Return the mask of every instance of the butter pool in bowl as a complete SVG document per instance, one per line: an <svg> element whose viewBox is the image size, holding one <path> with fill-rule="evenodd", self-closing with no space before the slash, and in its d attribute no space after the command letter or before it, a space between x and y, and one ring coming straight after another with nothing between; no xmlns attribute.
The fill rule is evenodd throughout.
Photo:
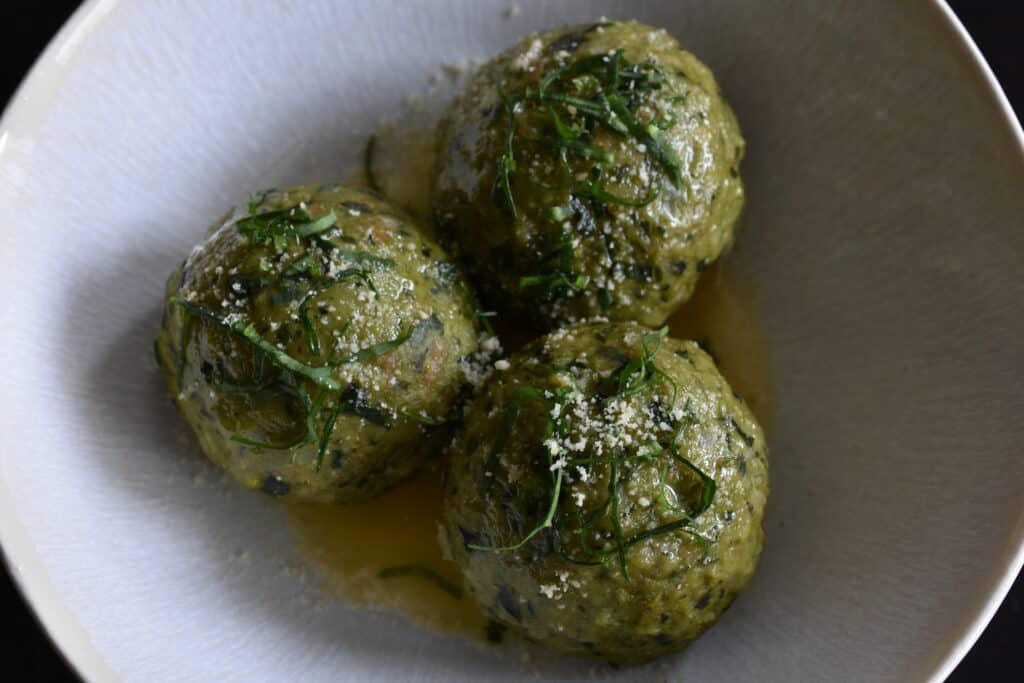
<svg viewBox="0 0 1024 683"><path fill-rule="evenodd" d="M51 45L11 104L0 127L0 278L9 294L3 310L3 455L0 465L0 540L13 571L44 624L77 669L89 680L326 680L379 681L574 680L941 681L977 637L1022 565L1024 460L1020 458L1024 330L1024 139L990 73L948 10L938 3L580 2L305 2L300 5L181 2L86 2ZM672 330L710 337L728 379L747 395L767 430L773 465L764 554L752 585L713 629L681 655L618 671L513 641L497 648L466 634L477 626L444 603L405 611L401 587L367 597L377 563L394 562L381 535L403 524L400 506L377 505L363 523L344 513L327 522L235 486L203 462L166 398L151 352L165 278L214 220L247 190L341 179L360 166L365 140L387 120L426 123L454 77L529 32L600 17L633 18L666 29L711 67L736 112L748 145L742 172L749 200L735 246L681 313ZM422 483L404 495L425 512L405 537L415 553L432 553L430 487ZM392 158L423 144L423 136L408 134L381 150ZM364 565L344 559L359 544Z"/></svg>

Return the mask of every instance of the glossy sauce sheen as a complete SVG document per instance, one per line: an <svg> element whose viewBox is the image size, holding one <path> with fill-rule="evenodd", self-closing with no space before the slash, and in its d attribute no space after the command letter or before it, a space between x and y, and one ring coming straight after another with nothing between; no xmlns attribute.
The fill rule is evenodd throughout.
<svg viewBox="0 0 1024 683"><path fill-rule="evenodd" d="M437 525L442 505L442 466L434 462L416 479L370 502L345 505L290 505L288 509L291 520L300 533L303 550L312 561L326 572L328 590L357 605L400 610L418 622L442 631L483 635L487 620L467 594L457 599L420 574L379 578L380 569L413 564L430 569L457 586L463 585L457 567L443 558L437 538Z"/></svg>
<svg viewBox="0 0 1024 683"><path fill-rule="evenodd" d="M458 600L419 574L382 579L376 576L385 567L414 564L431 569L458 586L462 585L456 566L443 558L437 539L437 523L441 510L443 469L438 461L413 482L405 485L372 502L342 506L290 506L289 513L306 555L325 572L328 591L354 604L399 610L416 621L439 630L483 637L487 621L467 594ZM764 427L770 430L772 416L770 363L758 323L756 300L751 290L730 268L728 257L723 264L713 266L703 274L695 296L670 319L670 334L676 338L698 340L709 345L725 378L747 402ZM526 340L501 334L506 350L513 353Z"/></svg>

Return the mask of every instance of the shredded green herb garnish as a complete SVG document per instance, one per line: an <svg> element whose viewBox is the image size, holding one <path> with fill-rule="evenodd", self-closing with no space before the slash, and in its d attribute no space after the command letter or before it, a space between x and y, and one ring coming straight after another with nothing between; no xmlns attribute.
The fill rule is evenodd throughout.
<svg viewBox="0 0 1024 683"><path fill-rule="evenodd" d="M520 387L514 391L508 405L505 410L502 422L499 425L496 436L489 454L487 468L493 470L510 437L521 408L521 403L528 398L544 398L543 391L532 387ZM493 483L495 477L486 477L485 495L489 492L489 488Z"/></svg>
<svg viewBox="0 0 1024 683"><path fill-rule="evenodd" d="M313 353L319 353L320 349L319 337L309 317L308 308L314 298L325 291L350 279L357 279L361 281L373 290L372 281L367 273L359 269L351 268L342 270L332 277L317 284L302 295L298 310L299 317L309 350Z"/></svg>
<svg viewBox="0 0 1024 683"><path fill-rule="evenodd" d="M408 418L428 426L440 426L447 424L447 420L442 418L437 418L421 412L416 412L404 410L400 410L400 414Z"/></svg>
<svg viewBox="0 0 1024 683"><path fill-rule="evenodd" d="M230 440L247 446L268 450L290 450L306 442L306 435L304 434L292 441L282 444L275 444L257 441L236 435L231 435Z"/></svg>
<svg viewBox="0 0 1024 683"><path fill-rule="evenodd" d="M713 540L697 532L692 529L688 528L694 521L693 517L688 516L658 526L654 528L639 533L627 540L623 544L623 549L627 550L643 541L656 536L680 530L686 533L698 541L702 548L707 549L713 544Z"/></svg>
<svg viewBox="0 0 1024 683"><path fill-rule="evenodd" d="M346 414L389 429L395 416L386 406L373 404L366 393L353 384L343 384L332 376L337 365L368 361L395 350L410 337L411 330L389 340L316 366L300 361L261 334L241 313L216 311L175 296L168 300L182 310L177 372L179 389L183 385L186 356L185 351L190 322L199 317L247 341L252 349L254 374L251 379L237 380L219 366L207 380L221 392L242 397L250 404L278 397L288 397L302 407L301 427L304 434L286 442L256 440L242 434L231 435L231 441L256 449L291 451L290 462L294 463L300 454L299 447L310 444L316 451L315 470L321 471L338 418ZM320 354L321 342L309 308L319 294L346 281L357 280L376 293L371 273L395 267L395 261L353 248L359 243L336 229L337 219L333 210L314 220L304 204L260 213L269 191L250 197L247 205L248 215L236 221L235 226L254 245L270 244L280 254L261 258L256 272L229 275L228 283L232 290L249 296L266 289L273 306L292 305L310 353ZM301 245L305 239L319 248L297 255L289 263L281 253L292 244ZM352 263L351 267L332 271L334 265L324 254ZM421 423L442 424L443 420L420 414ZM318 387L314 399L308 386L299 379L308 380ZM279 263L279 275L272 274ZM275 370L266 374L265 366Z"/></svg>
<svg viewBox="0 0 1024 683"><path fill-rule="evenodd" d="M495 331L492 324L489 319L498 315L495 311L490 311L474 310L474 316L480 320L485 331L491 336L495 336Z"/></svg>
<svg viewBox="0 0 1024 683"><path fill-rule="evenodd" d="M611 503L611 517L613 532L616 543L616 552L621 570L627 581L629 577L627 568L623 535L619 513L619 480L617 475L618 469L618 458L613 457L610 464L610 472L608 490Z"/></svg>
<svg viewBox="0 0 1024 683"><path fill-rule="evenodd" d="M370 403L364 391L354 384L349 384L342 393L340 397L341 408L340 414L356 416L378 426L388 428L392 426L392 413L384 407Z"/></svg>
<svg viewBox="0 0 1024 683"><path fill-rule="evenodd" d="M655 365L654 360L661 342L668 334L667 326L645 335L642 339L643 355L630 361L614 373L610 379L618 384L617 391L608 399L627 397L642 392L654 384L663 380L667 381L673 385L673 403L676 395L676 384L670 376Z"/></svg>
<svg viewBox="0 0 1024 683"><path fill-rule="evenodd" d="M312 279L317 280L322 276L322 266L311 255L304 255L291 262L283 273L283 277L290 278L308 274Z"/></svg>
<svg viewBox="0 0 1024 683"><path fill-rule="evenodd" d="M499 456L518 416L521 402L528 398L544 400L547 418L544 437L545 440L564 433L568 425L565 416L557 419L550 417L551 409L554 405L564 403L572 393L572 389L564 388L553 390L542 390L532 387L520 387L514 391L499 434L500 446L494 454ZM554 473L550 501L547 513L543 520L519 541L513 545L497 547L469 544L468 548L475 550L498 552L515 550L522 547L543 530L552 526L558 506L564 471L560 466ZM549 472L552 464L550 451L544 450L547 455Z"/></svg>
<svg viewBox="0 0 1024 683"><path fill-rule="evenodd" d="M342 404L340 398L328 414L319 441L315 469L318 473L321 469L330 437L333 433L337 418L342 408Z"/></svg>
<svg viewBox="0 0 1024 683"><path fill-rule="evenodd" d="M408 340L412 332L412 326L407 331L402 333L397 337L391 340L371 345L337 359L332 360L329 364L330 367L334 367L355 362L370 360L389 353L395 350Z"/></svg>
<svg viewBox="0 0 1024 683"><path fill-rule="evenodd" d="M657 188L652 188L646 196L638 199L627 199L616 196L603 188L600 183L603 172L599 167L594 167L591 171L591 182L587 184L582 184L577 188L580 193L598 202L613 203L627 206L642 207L654 201L660 193Z"/></svg>
<svg viewBox="0 0 1024 683"><path fill-rule="evenodd" d="M490 643L499 644L502 642L507 627L500 622L490 619L485 627L485 636Z"/></svg>
<svg viewBox="0 0 1024 683"><path fill-rule="evenodd" d="M701 481L701 491L700 498L697 505L692 514L695 518L709 508L713 501L717 488L716 482L710 476L705 473L690 461L679 454L678 450L674 445L667 449L674 459L698 475Z"/></svg>
<svg viewBox="0 0 1024 683"><path fill-rule="evenodd" d="M522 276L518 284L522 288L539 287L542 291L544 297L550 300L562 293L574 293L582 291L590 282L590 276L574 271L574 244L571 234L563 229L559 236L559 247L549 254L548 261L552 264L546 274Z"/></svg>
<svg viewBox="0 0 1024 683"><path fill-rule="evenodd" d="M661 131L657 126L651 125L643 126L636 118L623 97L614 94L608 96L608 102L616 116L625 123L632 134L645 144L649 152L666 170L677 187L682 185L681 162L673 149L664 138Z"/></svg>
<svg viewBox="0 0 1024 683"><path fill-rule="evenodd" d="M221 393L243 396L252 405L257 398L266 398L284 394L299 399L306 413L306 432L291 441L283 443L273 443L256 440L236 434L231 436L229 440L254 448L269 450L292 450L292 462L295 456L294 449L315 438L314 415L318 412L324 391L320 391L316 402L311 402L306 393L296 382L292 373L282 369L277 376L264 377L263 360L264 356L254 349L255 374L251 382L242 384L222 379L212 382Z"/></svg>
<svg viewBox="0 0 1024 683"><path fill-rule="evenodd" d="M166 369L162 356L161 356L159 340L154 340L152 348L153 348L154 357L156 364L161 371L165 371Z"/></svg>
<svg viewBox="0 0 1024 683"><path fill-rule="evenodd" d="M260 205L265 201L267 196L274 190L272 189L269 189L260 191L255 194L250 193L247 204L247 212L249 215L253 215L257 214Z"/></svg>
<svg viewBox="0 0 1024 683"><path fill-rule="evenodd" d="M387 579L398 577L417 576L427 580L456 599L461 599L463 595L462 589L430 568L417 564L406 564L383 568L377 574L378 578Z"/></svg>
<svg viewBox="0 0 1024 683"><path fill-rule="evenodd" d="M248 216L237 221L235 227L255 245L271 242L277 251L283 251L290 242L297 243L303 239L325 232L335 225L337 218L333 211L314 220L302 204L282 209L261 213L253 212L259 205L250 199Z"/></svg>
<svg viewBox="0 0 1024 683"><path fill-rule="evenodd" d="M176 385L179 393L184 391L183 382L186 358L186 346L187 338L191 317L188 310L183 307L182 314L181 327L178 342L178 347L179 351L176 360Z"/></svg>
<svg viewBox="0 0 1024 683"><path fill-rule="evenodd" d="M374 270L384 270L393 268L395 263L392 259L380 257L374 255L367 252L359 251L338 245L326 237L320 236L318 243L321 247L341 257L354 263L367 265L373 267Z"/></svg>
<svg viewBox="0 0 1024 683"><path fill-rule="evenodd" d="M520 277L520 288L527 288L536 286L544 289L546 295L550 297L562 291L569 291L576 292L581 291L586 287L590 280L589 276L573 273L558 273L552 274Z"/></svg>

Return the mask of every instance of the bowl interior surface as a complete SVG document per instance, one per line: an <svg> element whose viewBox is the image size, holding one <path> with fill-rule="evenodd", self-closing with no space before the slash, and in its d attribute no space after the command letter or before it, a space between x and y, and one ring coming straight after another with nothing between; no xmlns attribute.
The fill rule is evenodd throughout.
<svg viewBox="0 0 1024 683"><path fill-rule="evenodd" d="M450 681L599 678L646 681L655 675L705 681L926 680L949 670L1019 566L1023 508L1024 316L1024 157L1019 136L970 49L936 3L543 1L506 2L365 0L249 3L242 0L126 3L104 0L87 4L49 49L10 109L0 132L0 288L11 293L0 311L0 355L6 375L0 391L0 531L8 557L45 623L81 671L92 679ZM396 617L319 600L316 574L288 571L299 555L285 514L274 502L226 483L198 458L165 394L150 352L166 276L216 217L254 188L344 178L377 121L426 86L441 64L488 57L528 32L605 15L663 26L712 68L739 117L749 148L743 167L749 202L731 264L754 285L774 381L775 414L769 434L773 465L765 552L752 587L708 634L682 656L619 672L556 656L531 663L425 630Z"/></svg>

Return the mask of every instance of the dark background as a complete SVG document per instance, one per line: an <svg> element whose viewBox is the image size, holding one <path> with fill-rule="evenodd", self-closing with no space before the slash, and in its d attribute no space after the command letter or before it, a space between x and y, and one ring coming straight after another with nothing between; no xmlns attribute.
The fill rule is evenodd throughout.
<svg viewBox="0 0 1024 683"><path fill-rule="evenodd" d="M1024 110L1024 0L951 0L951 5L975 40L1000 81L1019 118ZM3 53L0 59L0 101L5 104L37 56L79 3L66 0L0 0L0 25L3 29ZM1024 658L1019 650L1024 643L1024 579L1018 578L1012 590L978 642L949 679L947 683L1016 683L1024 681ZM5 635L2 650L6 655L2 672L19 680L77 681L43 632L5 571L0 574L0 627Z"/></svg>

